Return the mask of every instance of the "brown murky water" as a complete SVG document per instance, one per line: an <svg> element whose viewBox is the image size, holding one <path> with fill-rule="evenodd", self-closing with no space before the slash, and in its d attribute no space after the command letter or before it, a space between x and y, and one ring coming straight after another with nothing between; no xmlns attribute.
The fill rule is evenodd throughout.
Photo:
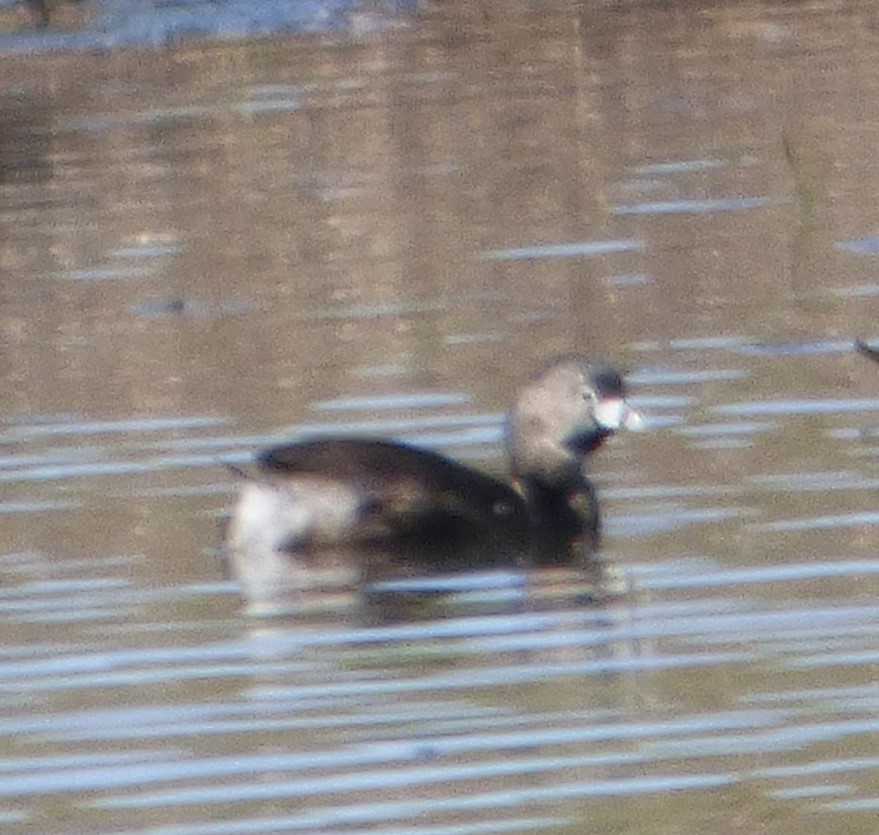
<svg viewBox="0 0 879 835"><path fill-rule="evenodd" d="M874 833L879 812L879 511L879 368L851 352L852 336L877 337L879 41L873 4L864 3L436 3L329 32L109 50L12 51L0 56L0 326L3 347L0 479L0 821L8 832L143 832L182 835L266 832L497 833ZM514 580L508 609L487 607L479 584L438 611L381 626L350 609L278 622L247 617L214 554L234 483L223 462L241 463L266 442L329 427L401 437L498 470L500 417L518 380L548 355L576 350L610 355L630 367L635 403L653 418L653 432L616 438L594 462L608 527L605 555L631 592L605 605L520 607Z"/></svg>

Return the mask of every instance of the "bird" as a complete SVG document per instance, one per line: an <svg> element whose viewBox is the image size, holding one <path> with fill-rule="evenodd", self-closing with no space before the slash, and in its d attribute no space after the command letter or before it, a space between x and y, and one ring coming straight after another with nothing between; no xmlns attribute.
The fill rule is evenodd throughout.
<svg viewBox="0 0 879 835"><path fill-rule="evenodd" d="M387 578L445 574L463 570L581 564L593 554L600 540L600 516L596 494L584 467L590 455L619 429L642 431L646 421L627 401L623 375L616 365L606 360L569 355L552 358L520 387L504 424L510 479L499 479L427 449L387 439L364 437L320 437L266 449L256 456L256 474L241 479L238 500L227 528L226 549L229 565L246 599L265 599L317 588L366 584Z"/></svg>

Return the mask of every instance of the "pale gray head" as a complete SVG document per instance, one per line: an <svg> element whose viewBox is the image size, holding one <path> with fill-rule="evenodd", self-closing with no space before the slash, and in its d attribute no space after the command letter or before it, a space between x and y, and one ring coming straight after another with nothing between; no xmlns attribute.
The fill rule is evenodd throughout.
<svg viewBox="0 0 879 835"><path fill-rule="evenodd" d="M583 467L586 457L611 434L620 429L638 430L643 428L643 419L626 401L624 383L620 371L611 363L601 360L588 360L578 357L561 357L546 366L521 388L508 417L507 442L513 476L521 481L538 483L545 487L565 491L576 488L583 480Z"/></svg>

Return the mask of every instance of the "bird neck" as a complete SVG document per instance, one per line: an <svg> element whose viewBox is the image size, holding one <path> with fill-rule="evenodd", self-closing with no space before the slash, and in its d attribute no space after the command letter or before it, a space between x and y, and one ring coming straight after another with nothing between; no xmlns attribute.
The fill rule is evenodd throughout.
<svg viewBox="0 0 879 835"><path fill-rule="evenodd" d="M576 454L581 460L595 451L614 433L609 430L597 426L572 432L563 439L563 446Z"/></svg>
<svg viewBox="0 0 879 835"><path fill-rule="evenodd" d="M580 555L588 556L597 549L600 532L600 517L594 486L580 474L575 484L549 483L536 477L520 478L518 483L531 517L541 564L566 564Z"/></svg>

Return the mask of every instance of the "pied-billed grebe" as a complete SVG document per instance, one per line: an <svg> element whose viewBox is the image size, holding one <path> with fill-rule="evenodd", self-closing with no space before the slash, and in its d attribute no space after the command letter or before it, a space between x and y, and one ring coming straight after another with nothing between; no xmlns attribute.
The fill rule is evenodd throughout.
<svg viewBox="0 0 879 835"><path fill-rule="evenodd" d="M618 429L640 429L644 421L627 403L622 375L611 363L571 356L554 359L521 388L507 419L506 434L511 480L509 484L429 451L390 441L361 438L326 438L270 448L257 458L258 476L244 480L226 539L231 567L248 599L279 596L318 585L369 583L375 580L477 568L575 563L592 553L599 537L599 515L594 490L585 473L585 459Z"/></svg>

